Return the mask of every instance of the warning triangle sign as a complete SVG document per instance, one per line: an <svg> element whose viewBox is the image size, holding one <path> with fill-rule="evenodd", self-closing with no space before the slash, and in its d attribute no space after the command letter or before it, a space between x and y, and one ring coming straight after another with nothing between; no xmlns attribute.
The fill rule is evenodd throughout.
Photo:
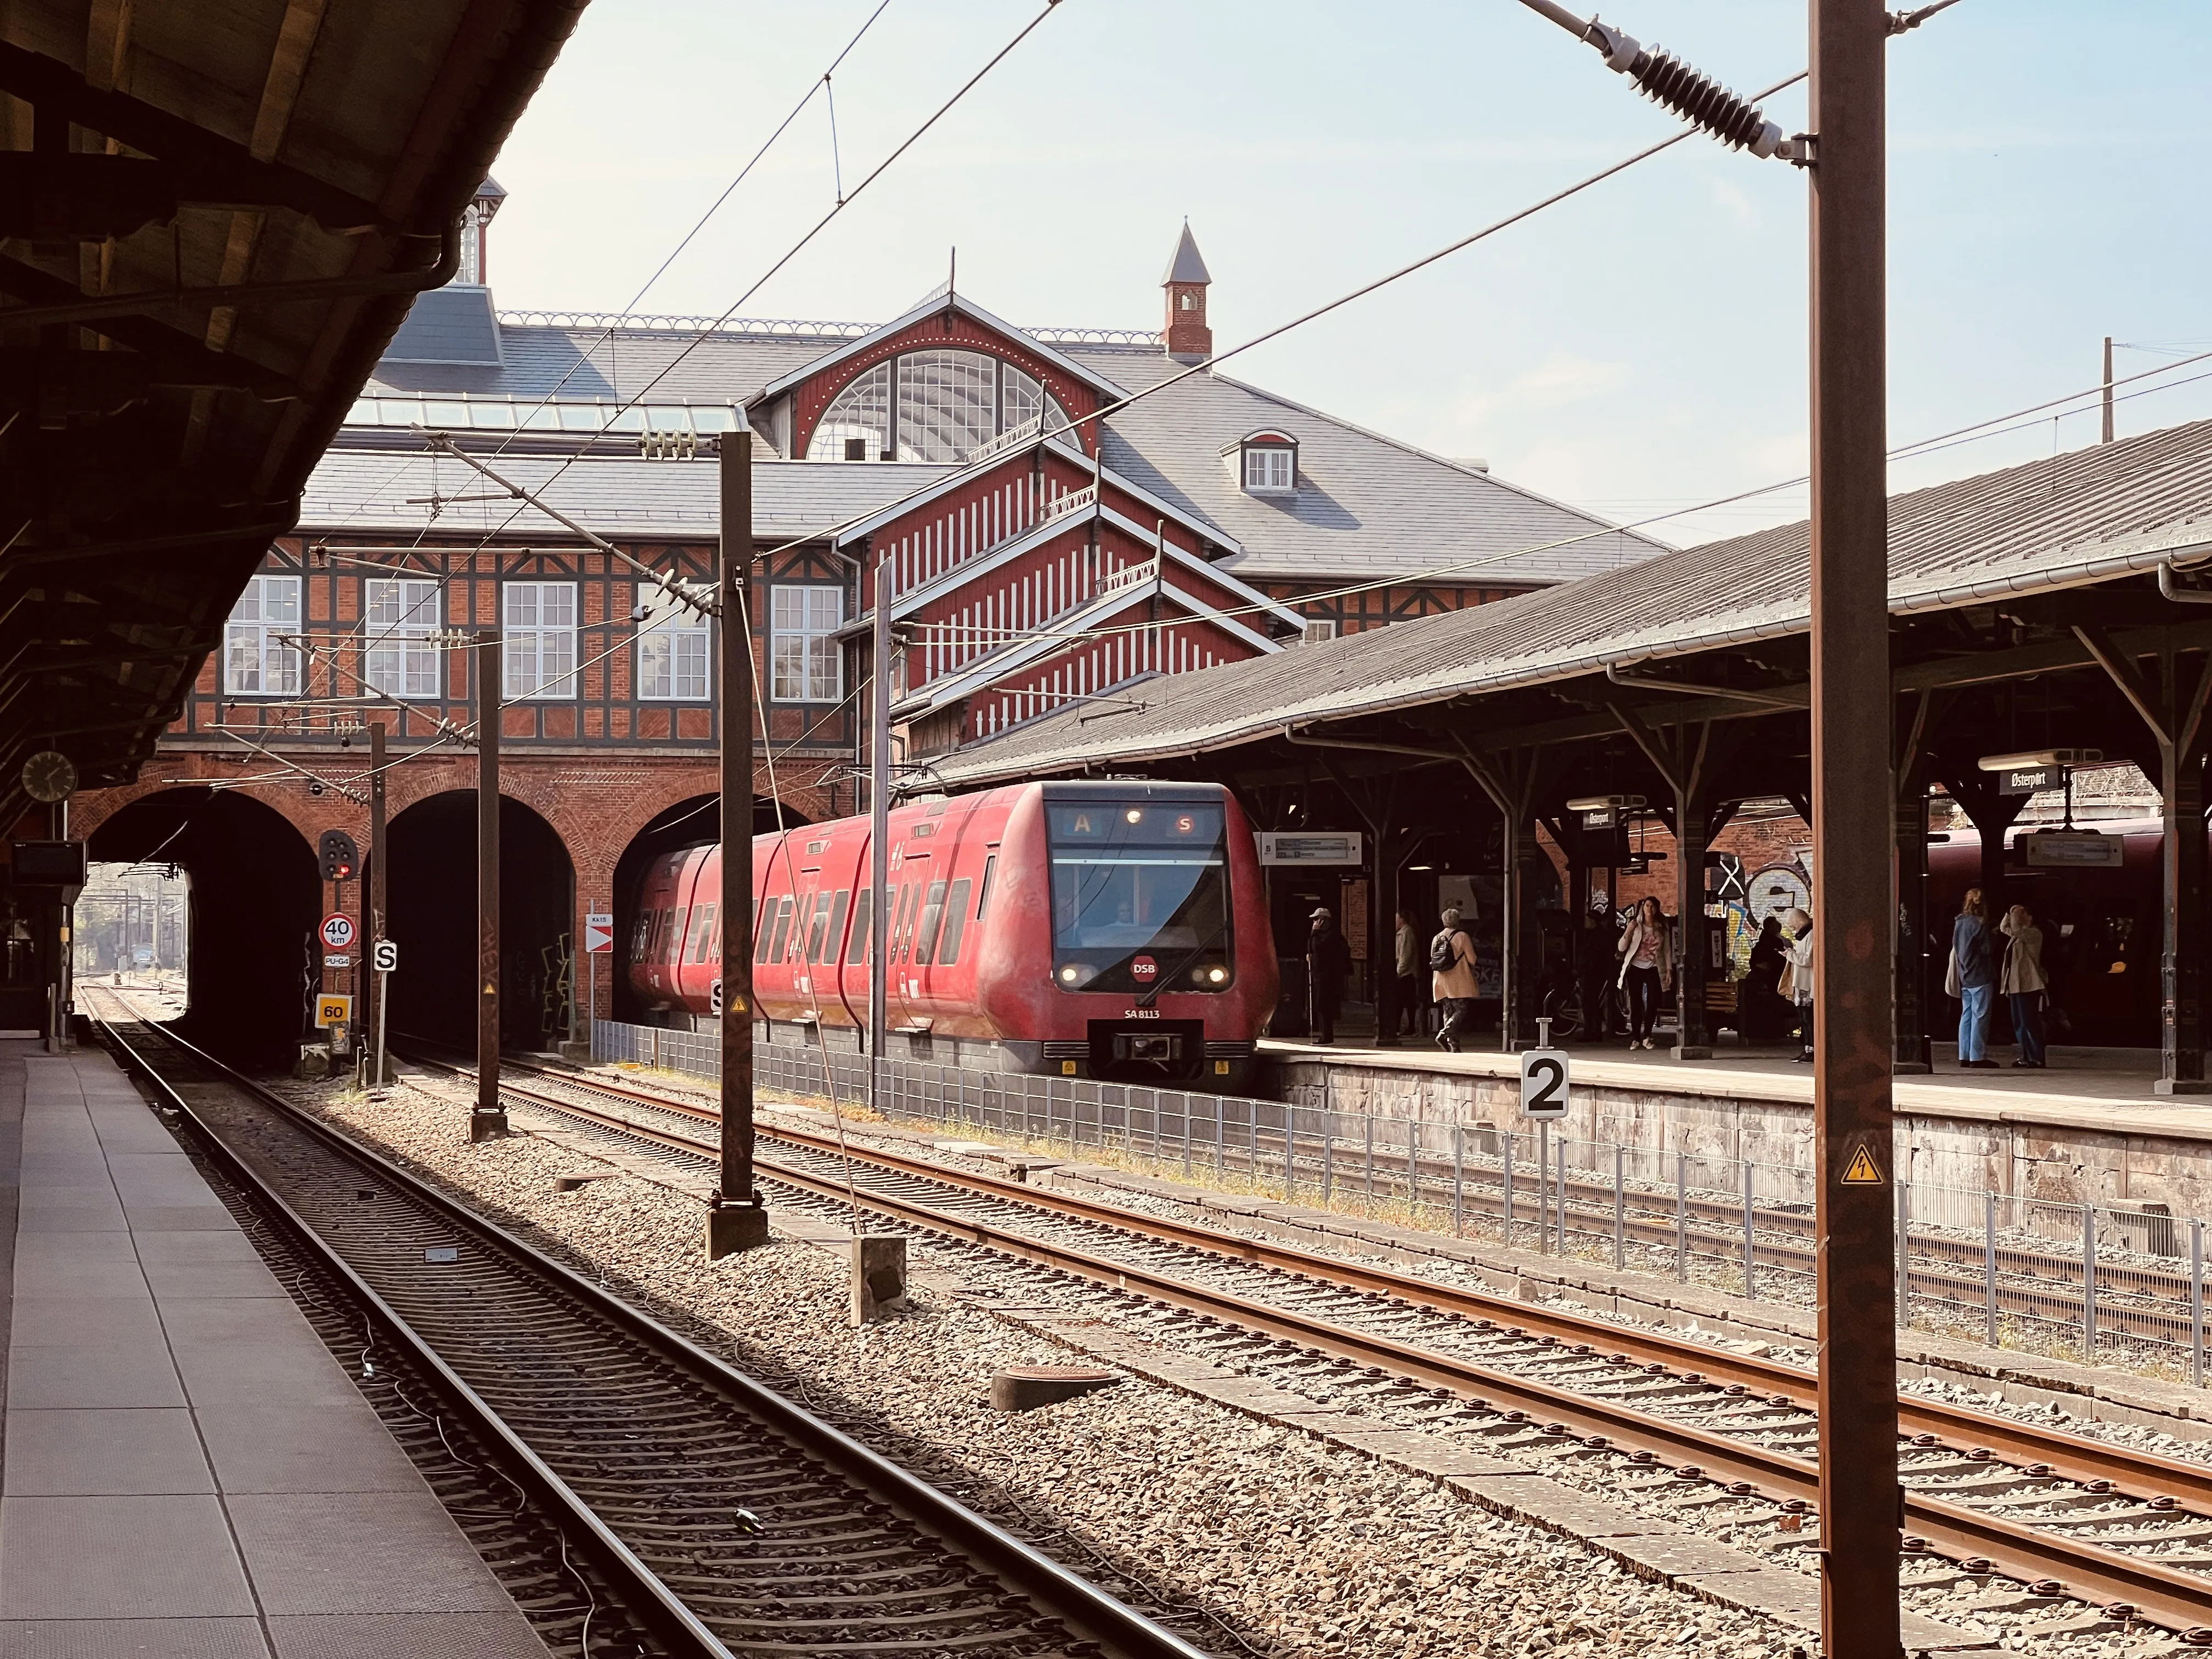
<svg viewBox="0 0 2212 1659"><path fill-rule="evenodd" d="M1868 1146L1863 1144L1856 1150L1840 1178L1843 1184L1884 1185L1884 1179Z"/></svg>

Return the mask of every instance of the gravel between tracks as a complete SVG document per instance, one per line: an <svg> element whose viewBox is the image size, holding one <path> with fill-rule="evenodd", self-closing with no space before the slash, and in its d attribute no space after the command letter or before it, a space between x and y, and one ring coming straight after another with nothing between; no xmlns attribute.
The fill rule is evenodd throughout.
<svg viewBox="0 0 2212 1659"><path fill-rule="evenodd" d="M845 1322L845 1268L816 1246L787 1243L710 1264L703 1259L700 1206L627 1174L556 1194L550 1179L579 1165L579 1157L524 1135L479 1147L468 1144L462 1096L428 1082L395 1087L385 1103L298 1085L288 1091L538 1243L720 1333L717 1347L770 1382L791 1389L845 1427L1219 1655L1239 1650L1223 1627L1176 1613L1177 1601L1203 1607L1258 1652L1423 1659L1474 1655L1786 1656L1807 1639L1778 1625L1643 1581L1581 1545L1494 1515L1374 1462L1144 1382L1037 1412L1004 1415L987 1406L988 1374L1007 1364L1065 1363L1066 1352L953 1300L918 1291L908 1317L859 1330ZM933 1265L920 1246L913 1267Z"/></svg>

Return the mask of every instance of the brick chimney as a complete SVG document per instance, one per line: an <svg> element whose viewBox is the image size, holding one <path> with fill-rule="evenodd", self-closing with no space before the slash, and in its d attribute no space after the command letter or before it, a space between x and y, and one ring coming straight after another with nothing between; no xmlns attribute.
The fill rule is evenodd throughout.
<svg viewBox="0 0 2212 1659"><path fill-rule="evenodd" d="M1166 314L1163 331L1167 355L1179 362L1195 363L1212 356L1212 338L1206 316L1206 295L1211 279L1187 221L1164 280Z"/></svg>

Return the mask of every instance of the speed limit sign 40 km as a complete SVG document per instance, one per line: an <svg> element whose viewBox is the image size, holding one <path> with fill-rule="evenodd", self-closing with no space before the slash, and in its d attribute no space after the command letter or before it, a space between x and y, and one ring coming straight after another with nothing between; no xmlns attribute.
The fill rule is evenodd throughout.
<svg viewBox="0 0 2212 1659"><path fill-rule="evenodd" d="M1521 1105L1523 1116L1540 1120L1562 1119L1568 1114L1569 1057L1565 1052L1550 1048L1535 1048L1524 1051L1521 1056Z"/></svg>
<svg viewBox="0 0 2212 1659"><path fill-rule="evenodd" d="M326 916L320 924L319 937L325 950L336 951L349 951L354 944L356 935L356 925L350 917L341 913L334 913Z"/></svg>

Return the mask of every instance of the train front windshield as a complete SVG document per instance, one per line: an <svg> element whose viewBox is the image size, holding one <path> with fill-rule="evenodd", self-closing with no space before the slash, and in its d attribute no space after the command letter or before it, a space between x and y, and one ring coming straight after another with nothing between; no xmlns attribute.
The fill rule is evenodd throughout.
<svg viewBox="0 0 2212 1659"><path fill-rule="evenodd" d="M1054 980L1065 990L1102 992L1222 991L1234 980L1224 811L1218 803L1088 801L1047 805L1052 896Z"/></svg>

